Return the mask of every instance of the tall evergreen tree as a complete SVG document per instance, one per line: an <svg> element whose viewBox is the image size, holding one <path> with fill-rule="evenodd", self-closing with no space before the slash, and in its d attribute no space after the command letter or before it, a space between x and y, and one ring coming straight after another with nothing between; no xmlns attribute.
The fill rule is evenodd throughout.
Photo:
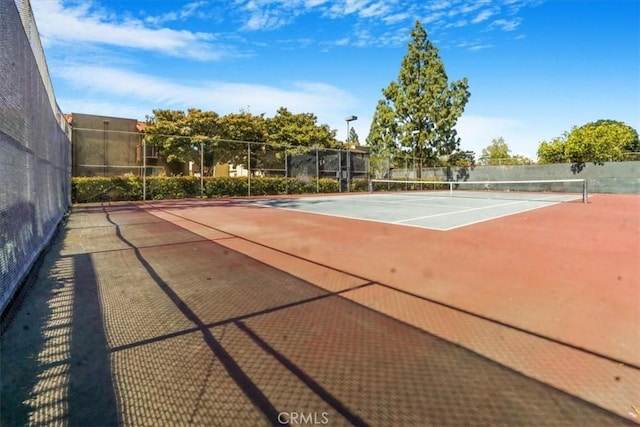
<svg viewBox="0 0 640 427"><path fill-rule="evenodd" d="M467 79L463 78L450 84L437 48L432 44L423 25L418 21L410 32L411 40L408 45L408 51L402 60L398 80L390 83L383 91L384 99L379 102L371 129L368 141L388 145L387 150L392 152L409 152L412 156L426 160L427 164L435 165L439 156L448 155L456 151L460 144L455 128L457 120L462 114L470 96ZM394 133L392 138L385 134L390 131ZM383 121L388 125L387 129L383 129Z"/></svg>

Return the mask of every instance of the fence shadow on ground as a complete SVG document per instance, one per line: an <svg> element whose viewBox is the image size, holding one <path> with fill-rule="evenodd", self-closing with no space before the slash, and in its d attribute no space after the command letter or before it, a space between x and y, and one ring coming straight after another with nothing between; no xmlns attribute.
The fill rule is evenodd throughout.
<svg viewBox="0 0 640 427"><path fill-rule="evenodd" d="M28 323L33 337L18 350L3 353L3 372L10 368L11 378L3 374L3 397L11 389L13 401L3 401L3 425L22 425L45 407L58 423L111 425L115 424L268 425L326 422L330 425L451 425L486 424L532 425L561 423L599 425L625 422L605 411L520 374L465 349L343 298L340 292L331 292L212 241L207 241L169 222L150 220L151 214L105 206L83 212L86 221L81 230L67 230L43 267L43 278L29 295L3 339L3 349L24 341L20 329ZM103 233L90 239L90 223ZM58 378L50 386L42 381ZM375 284L360 283L357 289ZM18 402L30 402L20 409Z"/></svg>
<svg viewBox="0 0 640 427"><path fill-rule="evenodd" d="M2 425L49 425L63 423L74 425L115 425L118 421L118 413L102 316L102 311L97 280L90 254L61 255L67 231L62 231L42 263L38 280L33 278L23 287L10 310L14 311L6 331L2 337L1 363L2 367Z"/></svg>

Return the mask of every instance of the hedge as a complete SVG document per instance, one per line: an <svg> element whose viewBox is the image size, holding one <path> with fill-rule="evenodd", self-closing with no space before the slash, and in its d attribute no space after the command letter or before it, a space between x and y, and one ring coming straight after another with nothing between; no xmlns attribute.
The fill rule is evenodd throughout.
<svg viewBox="0 0 640 427"><path fill-rule="evenodd" d="M131 176L119 177L73 177L72 182L72 203L81 203L101 201L135 201L143 199L143 183L141 177ZM251 177L251 196L270 195L327 193L334 193L339 191L338 180L324 178L305 180L295 178ZM146 182L146 200L152 200L198 198L202 197L200 187L200 177L147 177ZM246 177L204 177L204 198L233 197L249 195L249 184ZM367 179L354 179L351 184L351 191L368 191Z"/></svg>

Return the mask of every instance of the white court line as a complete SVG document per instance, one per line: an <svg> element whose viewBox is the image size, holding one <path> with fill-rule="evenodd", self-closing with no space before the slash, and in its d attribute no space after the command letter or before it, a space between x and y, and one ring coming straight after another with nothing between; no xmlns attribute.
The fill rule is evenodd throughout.
<svg viewBox="0 0 640 427"><path fill-rule="evenodd" d="M543 204L526 209L493 216L470 222L466 222L462 224L447 228L404 223L401 221L409 221L411 220L388 221L328 213L308 211L298 208L291 208L267 205L260 203L251 203L260 207L276 209L301 213L312 214L347 219L402 226L425 229L444 232L504 217L555 205L566 202L566 200L556 201L548 201L535 201ZM477 210L528 202L533 202L530 200L520 200L500 205L493 205L486 207L475 208L462 211L438 214L427 216L422 218L427 218L459 213L473 210Z"/></svg>
<svg viewBox="0 0 640 427"><path fill-rule="evenodd" d="M448 212L423 216L401 220L395 221L392 223L401 223L414 221L424 219L457 214L480 210L489 209L517 204L529 202L521 200L518 201L507 203L474 208L467 209L458 211ZM544 203L550 203L549 201Z"/></svg>
<svg viewBox="0 0 640 427"><path fill-rule="evenodd" d="M416 206L434 207L451 208L460 208L460 206L458 205L432 204L434 203L422 203L414 201L409 203L409 199L405 200L393 201L386 201L366 200L365 198L356 200L359 202L373 204L386 204L393 205ZM446 199L452 199L449 195Z"/></svg>
<svg viewBox="0 0 640 427"><path fill-rule="evenodd" d="M567 200L545 201L546 205L537 206L511 213L507 213L494 216L489 218L481 219L475 221L469 222L451 227L441 229L444 231L448 231L488 221L501 218L512 215L527 212L538 209L555 205L568 202L575 201L579 199L577 196L576 199Z"/></svg>
<svg viewBox="0 0 640 427"><path fill-rule="evenodd" d="M390 225L395 225L402 226L425 229L437 231L446 231L446 229L421 225L419 225L396 223L388 221L364 218L360 217L326 213L321 212L307 211L301 209L295 208L290 208L275 206L265 205L259 204L258 206L265 208L277 209L294 212L308 214L318 215L348 219L362 221L372 222Z"/></svg>
<svg viewBox="0 0 640 427"><path fill-rule="evenodd" d="M507 213L494 216L488 218L480 219L475 221L469 222L451 227L441 229L444 231L448 231L480 223L497 219L513 215L531 211L551 206L562 203L564 203L560 201L556 202L546 202L546 205L537 206L515 212Z"/></svg>

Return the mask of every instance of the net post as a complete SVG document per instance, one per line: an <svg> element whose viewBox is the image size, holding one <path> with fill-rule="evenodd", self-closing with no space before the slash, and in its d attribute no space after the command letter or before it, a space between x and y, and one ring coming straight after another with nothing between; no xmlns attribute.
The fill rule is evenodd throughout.
<svg viewBox="0 0 640 427"><path fill-rule="evenodd" d="M583 203L588 203L588 183L587 179L584 179L583 182Z"/></svg>
<svg viewBox="0 0 640 427"><path fill-rule="evenodd" d="M450 197L453 197L453 181L449 181L449 193Z"/></svg>

